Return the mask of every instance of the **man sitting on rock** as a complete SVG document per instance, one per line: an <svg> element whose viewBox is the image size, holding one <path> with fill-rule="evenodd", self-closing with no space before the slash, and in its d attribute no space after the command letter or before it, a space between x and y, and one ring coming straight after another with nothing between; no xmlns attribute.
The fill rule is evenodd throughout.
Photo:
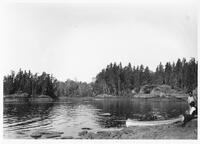
<svg viewBox="0 0 200 144"><path fill-rule="evenodd" d="M193 100L191 103L190 101L189 107L190 105L189 113L188 114L184 114L183 117L182 121L183 121L182 127L183 126L185 126L187 122L188 122L194 118L196 117L197 113L197 109L195 105L195 103Z"/></svg>

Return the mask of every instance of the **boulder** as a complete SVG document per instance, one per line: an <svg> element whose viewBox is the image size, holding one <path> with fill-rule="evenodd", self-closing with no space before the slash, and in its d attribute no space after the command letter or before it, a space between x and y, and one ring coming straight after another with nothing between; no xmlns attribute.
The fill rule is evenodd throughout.
<svg viewBox="0 0 200 144"><path fill-rule="evenodd" d="M127 134L122 134L120 138L123 139L128 139L130 136Z"/></svg>
<svg viewBox="0 0 200 144"><path fill-rule="evenodd" d="M83 136L87 134L89 132L85 130L85 131L78 132L80 133L77 135L82 136Z"/></svg>
<svg viewBox="0 0 200 144"><path fill-rule="evenodd" d="M85 138L90 139L96 139L97 137L97 135L95 133L91 132L89 132Z"/></svg>
<svg viewBox="0 0 200 144"><path fill-rule="evenodd" d="M113 131L110 135L111 138L114 138L118 136L118 133L115 131Z"/></svg>
<svg viewBox="0 0 200 144"><path fill-rule="evenodd" d="M60 137L61 135L62 133L63 135L63 132L49 131L47 131L42 129L37 131L36 131L31 134L30 136L34 138L38 138L42 137L45 138L49 138Z"/></svg>
<svg viewBox="0 0 200 144"><path fill-rule="evenodd" d="M41 133L35 132L30 135L30 136L36 139L41 137L43 135Z"/></svg>
<svg viewBox="0 0 200 144"><path fill-rule="evenodd" d="M73 139L73 137L71 136L65 136L61 137L61 139Z"/></svg>
<svg viewBox="0 0 200 144"><path fill-rule="evenodd" d="M109 137L111 133L112 132L106 131L98 131L97 134L98 135L104 138L107 137Z"/></svg>

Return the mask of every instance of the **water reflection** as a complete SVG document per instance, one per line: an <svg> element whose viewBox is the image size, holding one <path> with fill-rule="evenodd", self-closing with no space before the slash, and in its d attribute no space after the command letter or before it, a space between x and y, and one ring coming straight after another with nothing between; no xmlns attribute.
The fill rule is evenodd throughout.
<svg viewBox="0 0 200 144"><path fill-rule="evenodd" d="M44 127L49 125L49 119L50 113L52 109L54 104L52 103L40 104L42 103L36 103L32 104L30 103L22 104L19 103L15 104L4 104L4 119L3 117L4 123L4 135L5 137L14 138L20 138L29 137L29 132L34 129L40 127Z"/></svg>
<svg viewBox="0 0 200 144"><path fill-rule="evenodd" d="M94 102L94 104L97 108L102 109L102 112L106 113L108 112L112 115L110 116L99 117L98 122L102 127L110 128L108 127L123 127L127 118L136 119L138 118L138 115L144 115L148 113L155 112L159 113L162 116L167 119L172 118L184 113L187 108L187 106L185 102L175 99L170 100L168 99L134 99L130 100L129 98L118 99L114 99L106 98L108 99L99 100Z"/></svg>
<svg viewBox="0 0 200 144"><path fill-rule="evenodd" d="M92 99L88 100L76 99L68 99L64 101L60 102L48 103L38 103L16 104L4 104L4 138L30 138L30 134L35 130L42 129L60 131L64 132L63 136L72 136L77 137L79 132L84 128L91 128L91 131L96 131L109 128L124 127L126 118L136 118L135 116L138 114L145 114L152 111L156 112L160 112L162 115L167 114L167 118L175 117L183 113L187 108L186 103L181 101L164 99L160 100L156 99L130 99L126 98L120 99L121 98L111 99L110 98L98 100Z"/></svg>

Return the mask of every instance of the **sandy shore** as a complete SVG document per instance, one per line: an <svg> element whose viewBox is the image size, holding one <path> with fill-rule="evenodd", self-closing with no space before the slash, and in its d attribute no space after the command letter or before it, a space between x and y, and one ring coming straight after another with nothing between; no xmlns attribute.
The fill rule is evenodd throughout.
<svg viewBox="0 0 200 144"><path fill-rule="evenodd" d="M186 124L185 128L181 126L181 123L177 123L165 125L155 126L140 127L136 126L137 127L131 127L125 128L119 131L100 131L96 133L93 133L88 131L84 131L80 133L80 137L84 139L197 139L197 119L194 119Z"/></svg>

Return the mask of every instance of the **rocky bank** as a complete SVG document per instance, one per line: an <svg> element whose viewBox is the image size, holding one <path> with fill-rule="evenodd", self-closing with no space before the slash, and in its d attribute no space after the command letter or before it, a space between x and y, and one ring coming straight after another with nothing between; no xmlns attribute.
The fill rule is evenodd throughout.
<svg viewBox="0 0 200 144"><path fill-rule="evenodd" d="M138 127L140 126L132 127L124 128L124 129L117 131L100 131L96 133L85 131L80 132L79 134L82 139L197 139L197 119L195 119L187 123L185 127L182 127L181 123L168 124L166 125L152 126Z"/></svg>

